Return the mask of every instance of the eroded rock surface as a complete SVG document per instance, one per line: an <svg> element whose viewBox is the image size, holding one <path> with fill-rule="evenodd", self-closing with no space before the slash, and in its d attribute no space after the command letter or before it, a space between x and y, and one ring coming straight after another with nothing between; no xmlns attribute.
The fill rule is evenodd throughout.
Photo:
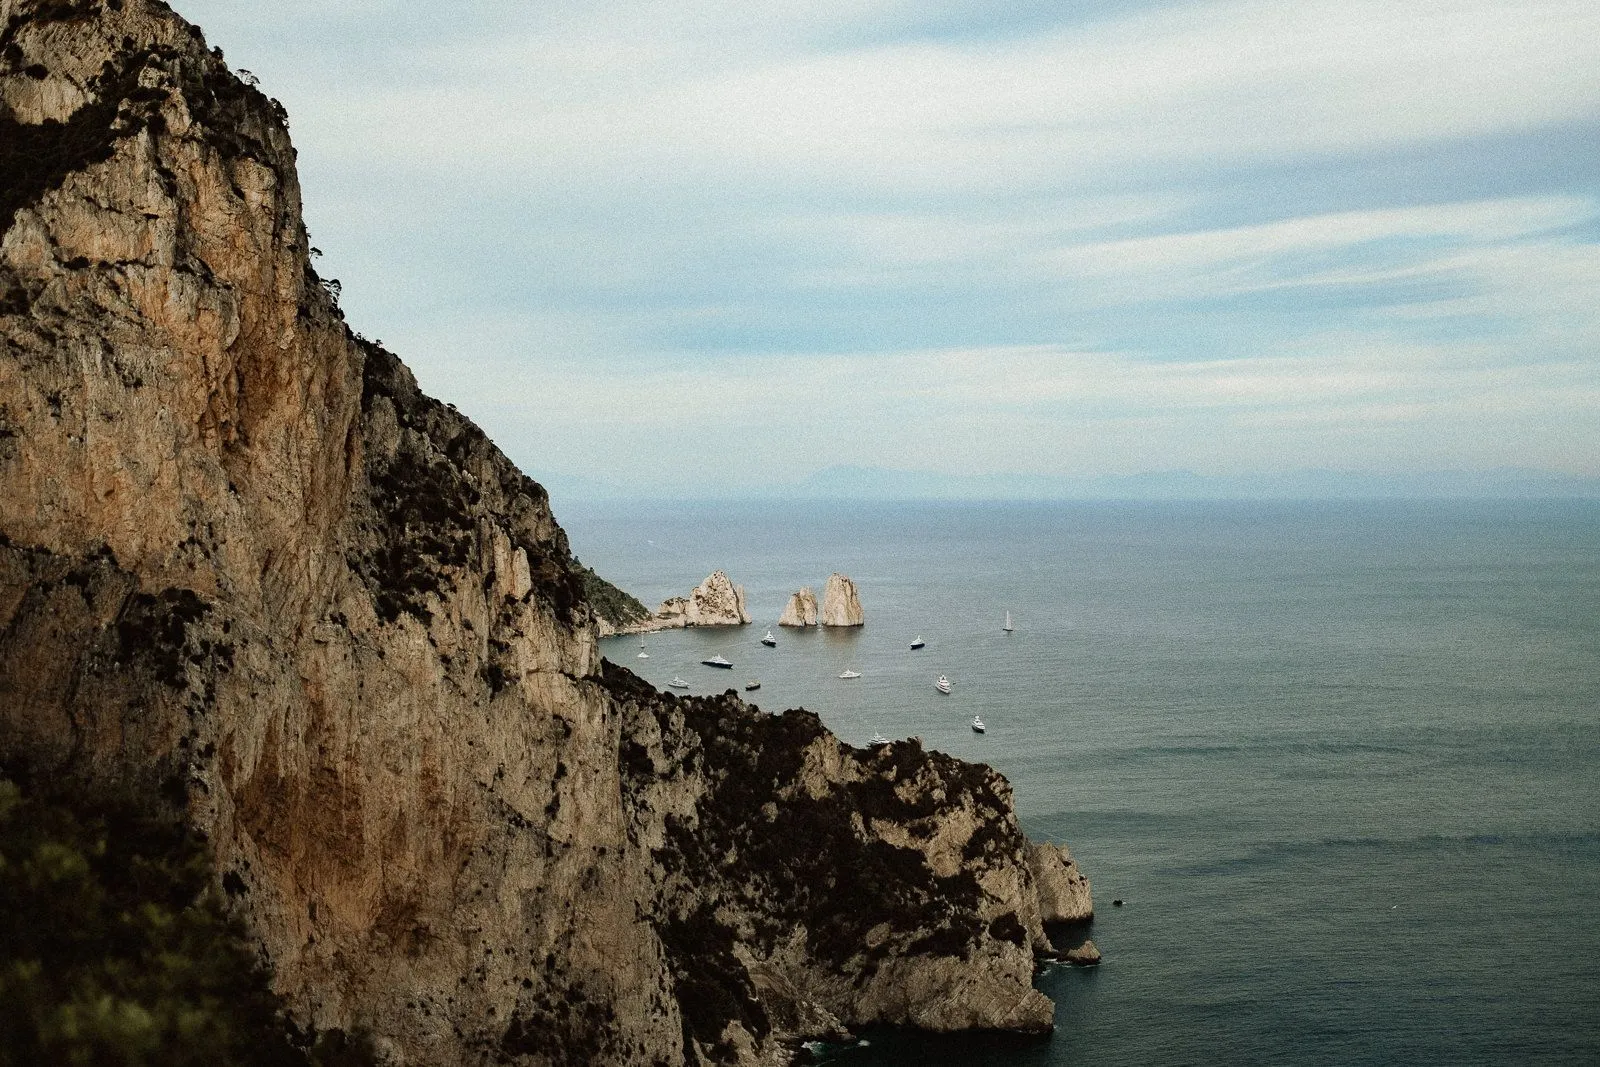
<svg viewBox="0 0 1600 1067"><path fill-rule="evenodd" d="M825 587L820 617L820 625L835 627L854 627L864 625L864 616L856 587L848 577L834 572L828 579Z"/></svg>
<svg viewBox="0 0 1600 1067"><path fill-rule="evenodd" d="M646 632L677 628L704 626L726 626L747 624L752 620L746 608L744 587L735 585L725 572L716 570L700 583L688 597L672 597L663 602L652 616L637 623L619 628L616 632Z"/></svg>
<svg viewBox="0 0 1600 1067"><path fill-rule="evenodd" d="M809 587L804 587L792 594L779 620L779 626L800 628L818 625L818 609L815 595Z"/></svg>
<svg viewBox="0 0 1600 1067"><path fill-rule="evenodd" d="M867 753L844 746L806 712L766 717L731 697L679 701L598 659L596 612L546 495L461 414L423 395L396 356L352 333L310 261L289 137L278 104L232 76L200 33L155 0L0 0L0 689L0 759L91 788L129 782L172 799L212 843L221 884L267 958L300 1026L370 1029L395 1062L560 1064L758 1062L787 1037L880 1020L939 1028L1047 1028L1051 1005L1029 985L1031 953L1045 946L1035 878L1000 775L901 743ZM747 622L740 593L723 575L696 612Z"/></svg>
<svg viewBox="0 0 1600 1067"><path fill-rule="evenodd" d="M1042 918L1047 923L1084 921L1092 918L1094 913L1090 880L1079 869L1066 846L1048 843L1031 844L1027 854L1027 861L1035 881Z"/></svg>

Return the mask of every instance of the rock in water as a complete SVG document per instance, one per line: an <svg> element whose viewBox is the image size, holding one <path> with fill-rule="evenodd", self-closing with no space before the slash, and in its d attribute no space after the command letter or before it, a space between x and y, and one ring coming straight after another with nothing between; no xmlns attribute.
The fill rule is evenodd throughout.
<svg viewBox="0 0 1600 1067"><path fill-rule="evenodd" d="M73 783L83 794L132 788L179 806L212 847L218 882L274 970L274 984L300 1027L369 1029L391 1060L408 1064L753 1062L779 1053L779 1039L881 1022L940 1028L1049 1029L1052 1005L1030 985L1033 952L1048 945L1009 786L999 774L903 742L866 752L844 745L807 712L761 715L734 697L674 698L599 658L595 609L546 494L460 413L424 395L397 356L353 333L311 261L283 108L230 73L199 32L158 1L6 0L0 76L0 763ZM726 575L685 607L684 618L749 621Z"/></svg>
<svg viewBox="0 0 1600 1067"><path fill-rule="evenodd" d="M786 627L805 627L817 625L818 619L817 601L810 587L803 587L791 596L779 620L779 625Z"/></svg>
<svg viewBox="0 0 1600 1067"><path fill-rule="evenodd" d="M1085 921L1094 915L1090 881L1081 872L1065 846L1048 843L1036 843L1029 846L1027 858L1037 889L1042 920L1047 923Z"/></svg>
<svg viewBox="0 0 1600 1067"><path fill-rule="evenodd" d="M1079 966L1091 966L1099 964L1103 957L1092 940L1086 940L1083 944L1062 954L1061 958L1071 964Z"/></svg>
<svg viewBox="0 0 1600 1067"><path fill-rule="evenodd" d="M834 572L828 579L825 587L820 619L821 625L835 627L852 627L864 625L864 617L856 588L850 578Z"/></svg>
<svg viewBox="0 0 1600 1067"><path fill-rule="evenodd" d="M723 626L747 624L752 620L745 607L745 594L742 586L735 586L723 571L717 570L696 587L688 598L676 597L664 601L654 616L654 629L706 626Z"/></svg>

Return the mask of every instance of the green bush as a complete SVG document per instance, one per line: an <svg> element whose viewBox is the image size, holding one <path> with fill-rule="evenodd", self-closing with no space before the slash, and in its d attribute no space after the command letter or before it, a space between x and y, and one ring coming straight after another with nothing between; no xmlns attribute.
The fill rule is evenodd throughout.
<svg viewBox="0 0 1600 1067"><path fill-rule="evenodd" d="M263 969L238 925L227 917L213 884L207 852L184 826L132 801L96 802L21 787L0 777L0 1006L0 1064L143 1065L342 1065L374 1062L369 1043L335 1032L312 1041L287 1023Z"/></svg>

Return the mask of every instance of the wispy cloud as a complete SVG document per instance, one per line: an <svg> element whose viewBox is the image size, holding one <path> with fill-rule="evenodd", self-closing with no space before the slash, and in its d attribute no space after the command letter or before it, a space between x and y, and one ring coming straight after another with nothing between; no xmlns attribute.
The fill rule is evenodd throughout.
<svg viewBox="0 0 1600 1067"><path fill-rule="evenodd" d="M837 463L1072 472L1370 465L1402 469L1446 458L1600 473L1600 243L1600 8L1589 0L1473 0L1132 3L1020 15L969 2L741 3L486 4L446 10L412 0L292 6L270 20L220 0L181 5L291 107L311 220L354 323L399 349L429 385L481 417L528 465L640 479L765 478Z"/></svg>

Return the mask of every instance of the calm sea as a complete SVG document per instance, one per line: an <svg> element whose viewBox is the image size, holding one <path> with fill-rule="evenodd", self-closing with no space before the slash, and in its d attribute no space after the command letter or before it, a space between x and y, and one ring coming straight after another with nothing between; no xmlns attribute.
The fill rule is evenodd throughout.
<svg viewBox="0 0 1600 1067"><path fill-rule="evenodd" d="M1118 504L578 504L556 507L579 557L652 606L721 567L746 588L753 626L662 634L607 643L604 653L660 686L679 674L701 693L761 680L755 701L769 710L808 706L845 740L907 735L1007 774L1029 835L1067 842L1095 884L1097 970L1049 969L1038 983L1057 1002L1057 1031L1048 1041L925 1040L887 1032L837 1056L839 1064L1600 1064L1600 503L1471 502ZM757 642L798 586L821 587L835 569L857 581L868 625L853 633L778 630L775 650ZM732 673L698 665L713 652L734 661ZM956 684L950 697L932 687L941 672ZM983 737L967 728L974 713L989 724Z"/></svg>

